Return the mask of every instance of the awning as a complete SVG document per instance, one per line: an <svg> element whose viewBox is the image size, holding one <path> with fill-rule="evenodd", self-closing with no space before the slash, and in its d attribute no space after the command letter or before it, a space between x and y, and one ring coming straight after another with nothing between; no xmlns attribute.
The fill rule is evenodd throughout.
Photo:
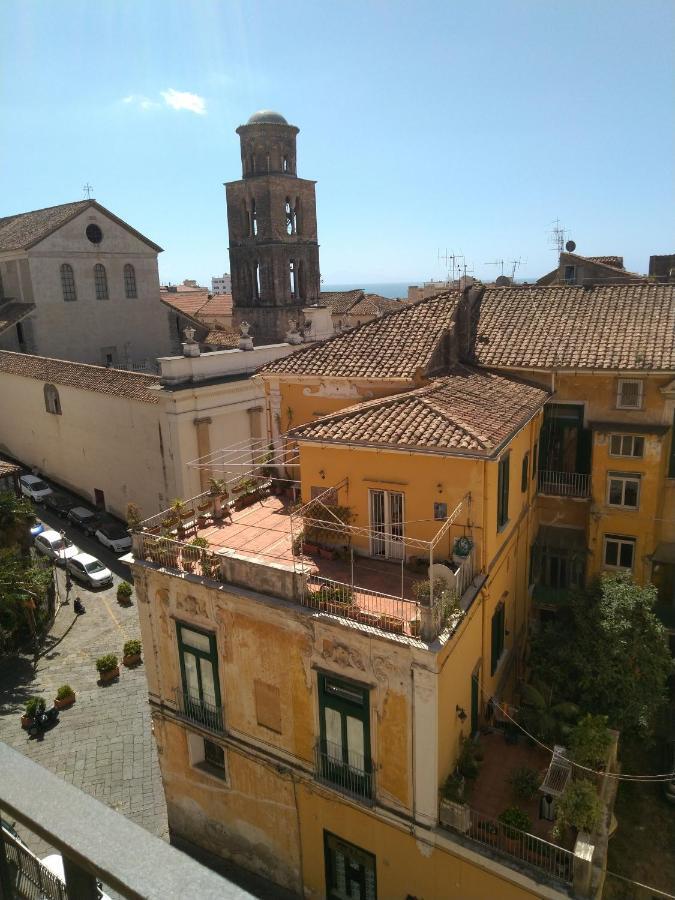
<svg viewBox="0 0 675 900"><path fill-rule="evenodd" d="M537 534L536 545L549 548L569 550L586 550L586 538L585 531L582 529L541 525Z"/></svg>
<svg viewBox="0 0 675 900"><path fill-rule="evenodd" d="M652 562L675 565L675 543L671 542L660 542L657 546L651 557Z"/></svg>

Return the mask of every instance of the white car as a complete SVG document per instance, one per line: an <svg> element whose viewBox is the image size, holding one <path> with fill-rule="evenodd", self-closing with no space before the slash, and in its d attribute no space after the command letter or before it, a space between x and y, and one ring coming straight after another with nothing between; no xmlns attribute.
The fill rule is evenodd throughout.
<svg viewBox="0 0 675 900"><path fill-rule="evenodd" d="M46 497L53 493L52 489L39 477L32 475L23 475L19 477L20 488L22 495L31 499L37 503L42 503Z"/></svg>
<svg viewBox="0 0 675 900"><path fill-rule="evenodd" d="M61 854L52 854L40 860L42 865L65 884L65 873L63 861ZM109 895L102 891L101 883L97 880L98 900L111 900Z"/></svg>
<svg viewBox="0 0 675 900"><path fill-rule="evenodd" d="M95 536L102 545L116 553L122 553L131 549L132 545L131 537L125 528L121 525L113 522L102 524L95 532Z"/></svg>
<svg viewBox="0 0 675 900"><path fill-rule="evenodd" d="M67 538L54 530L46 530L36 536L34 543L37 550L41 553L53 560L62 565L72 558L81 553L80 549L76 546Z"/></svg>
<svg viewBox="0 0 675 900"><path fill-rule="evenodd" d="M87 553L81 552L68 560L66 567L73 577L88 584L91 588L98 588L111 586L113 581L113 576L111 571L102 564L99 560Z"/></svg>

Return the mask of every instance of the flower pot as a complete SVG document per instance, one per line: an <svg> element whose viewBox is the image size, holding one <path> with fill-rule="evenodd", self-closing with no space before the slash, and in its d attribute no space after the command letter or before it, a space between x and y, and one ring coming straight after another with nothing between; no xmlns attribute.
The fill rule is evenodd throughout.
<svg viewBox="0 0 675 900"><path fill-rule="evenodd" d="M21 719L21 725L24 730L28 729L33 724L34 720L33 718L22 714Z"/></svg>
<svg viewBox="0 0 675 900"><path fill-rule="evenodd" d="M73 705L76 699L74 694L70 696L60 699L55 698L53 702L54 707L58 710L65 709Z"/></svg>
<svg viewBox="0 0 675 900"><path fill-rule="evenodd" d="M108 683L115 679L119 677L120 673L119 665L114 669L99 673L99 682L103 684Z"/></svg>
<svg viewBox="0 0 675 900"><path fill-rule="evenodd" d="M141 662L141 653L123 656L123 665L129 668L133 667L137 665Z"/></svg>

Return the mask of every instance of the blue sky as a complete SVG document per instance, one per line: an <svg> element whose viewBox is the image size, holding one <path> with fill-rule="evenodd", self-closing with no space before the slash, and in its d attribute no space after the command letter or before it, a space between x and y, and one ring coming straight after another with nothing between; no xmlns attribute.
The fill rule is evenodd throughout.
<svg viewBox="0 0 675 900"><path fill-rule="evenodd" d="M547 231L558 216L582 254L624 254L627 267L646 272L649 254L673 252L673 5L671 0L456 0L444 2L381 0L246 0L230 2L207 0L2 0L0 30L5 37L0 63L3 139L0 143L0 216L78 199L87 180L99 201L165 248L159 262L162 280L206 279L229 268L224 183L241 175L236 126L261 107L277 109L299 128L298 173L316 180L322 272L325 283L409 281L444 275L437 248L463 252L479 277L490 278L499 272L487 260L523 258L522 275L537 276L554 266Z"/></svg>

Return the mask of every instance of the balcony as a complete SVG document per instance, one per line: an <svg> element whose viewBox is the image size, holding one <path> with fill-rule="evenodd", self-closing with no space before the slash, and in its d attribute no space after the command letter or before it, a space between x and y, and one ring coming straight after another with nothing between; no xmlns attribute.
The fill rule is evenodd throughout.
<svg viewBox="0 0 675 900"><path fill-rule="evenodd" d="M358 800L370 804L375 800L375 778L373 770L372 761L366 760L359 754L349 751L348 756L348 762L343 762L343 748L328 741L322 741L315 744L315 770L317 779Z"/></svg>
<svg viewBox="0 0 675 900"><path fill-rule="evenodd" d="M216 706L193 696L182 690L176 690L176 704L178 716L184 720L216 733L224 733L223 710L222 706Z"/></svg>
<svg viewBox="0 0 675 900"><path fill-rule="evenodd" d="M540 470L538 477L538 488L540 493L551 496L564 497L579 499L585 499L590 498L591 476L587 474L546 470Z"/></svg>

